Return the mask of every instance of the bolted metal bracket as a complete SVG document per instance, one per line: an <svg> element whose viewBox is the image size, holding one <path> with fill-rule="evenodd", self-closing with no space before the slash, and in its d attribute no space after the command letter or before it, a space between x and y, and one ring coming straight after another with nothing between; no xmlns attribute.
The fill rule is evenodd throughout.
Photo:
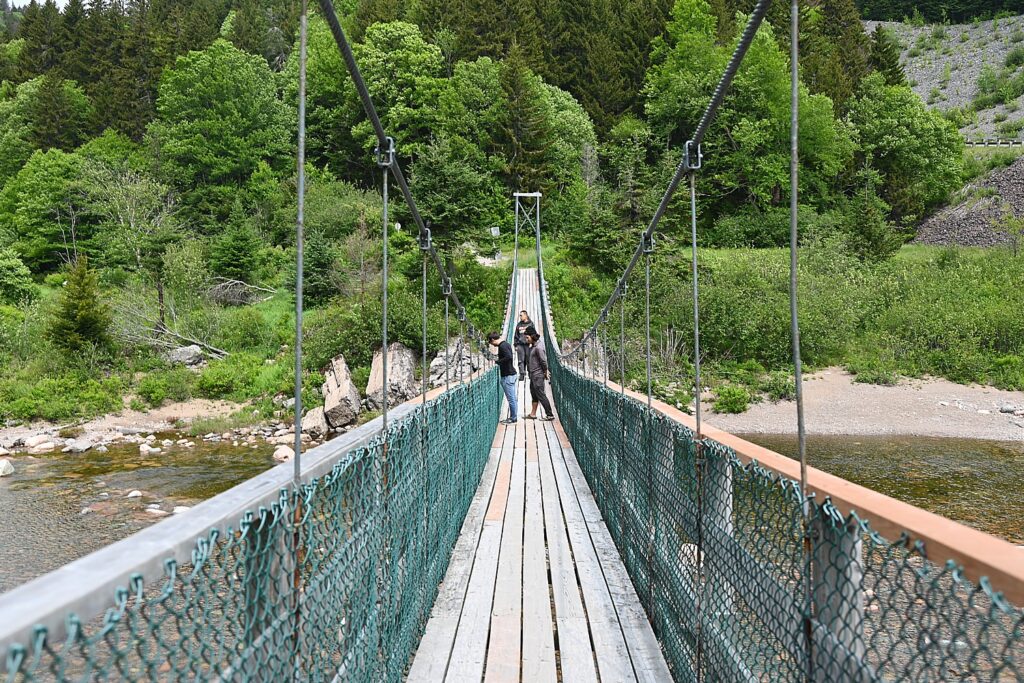
<svg viewBox="0 0 1024 683"><path fill-rule="evenodd" d="M655 242L653 233L649 235L644 235L643 240L643 254L652 254L654 251Z"/></svg>
<svg viewBox="0 0 1024 683"><path fill-rule="evenodd" d="M702 163L702 150L700 145L695 144L693 140L689 140L684 144L683 164L684 168L689 171L700 170Z"/></svg>
<svg viewBox="0 0 1024 683"><path fill-rule="evenodd" d="M442 283L442 295L446 297L450 296L452 293L452 283L450 278L445 277Z"/></svg>
<svg viewBox="0 0 1024 683"><path fill-rule="evenodd" d="M465 322L466 318L466 313L464 307L460 306L457 310L457 319L461 322Z"/></svg>
<svg viewBox="0 0 1024 683"><path fill-rule="evenodd" d="M386 146L382 148L379 144L375 149L375 154L377 165L382 168L388 168L392 167L395 161L396 149L394 139L390 136L386 138Z"/></svg>
<svg viewBox="0 0 1024 683"><path fill-rule="evenodd" d="M420 250L426 252L432 250L432 237L430 227L425 227L423 231L420 232L419 237L419 246Z"/></svg>

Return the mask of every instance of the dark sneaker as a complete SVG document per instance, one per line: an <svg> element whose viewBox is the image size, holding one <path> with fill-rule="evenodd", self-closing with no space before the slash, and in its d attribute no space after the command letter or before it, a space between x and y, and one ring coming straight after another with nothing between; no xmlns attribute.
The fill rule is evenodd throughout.
<svg viewBox="0 0 1024 683"><path fill-rule="evenodd" d="M501 424L509 425L510 424L514 424L518 421L515 419L508 418L510 419L501 420Z"/></svg>

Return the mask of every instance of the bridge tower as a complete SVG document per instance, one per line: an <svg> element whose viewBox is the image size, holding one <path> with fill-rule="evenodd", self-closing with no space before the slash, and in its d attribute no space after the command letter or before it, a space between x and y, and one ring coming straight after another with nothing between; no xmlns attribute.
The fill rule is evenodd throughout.
<svg viewBox="0 0 1024 683"><path fill-rule="evenodd" d="M515 235L518 248L518 239L521 228L533 228L539 264L540 246L540 205L542 193L538 192L514 192L515 206Z"/></svg>

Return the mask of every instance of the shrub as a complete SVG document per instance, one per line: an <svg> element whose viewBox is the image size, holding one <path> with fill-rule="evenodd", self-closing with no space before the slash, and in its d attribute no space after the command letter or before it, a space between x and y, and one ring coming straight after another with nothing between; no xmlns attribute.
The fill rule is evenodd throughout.
<svg viewBox="0 0 1024 683"><path fill-rule="evenodd" d="M111 322L111 313L101 298L96 272L89 268L87 257L81 256L69 272L66 286L62 290L56 310L51 320L47 335L57 346L72 352L78 352L87 347L105 348L110 344L109 329Z"/></svg>
<svg viewBox="0 0 1024 683"><path fill-rule="evenodd" d="M780 371L770 373L761 379L758 385L758 389L769 397L774 403L783 400L791 400L795 398L795 380L791 372Z"/></svg>
<svg viewBox="0 0 1024 683"><path fill-rule="evenodd" d="M1016 68L1024 65L1024 46L1019 46L1012 49L1007 55L1004 63L1007 68ZM1022 34L1018 31L1015 35L1018 35L1024 38L1024 34ZM1020 42L1019 40L1013 42Z"/></svg>
<svg viewBox="0 0 1024 683"><path fill-rule="evenodd" d="M65 420L71 418L86 418L118 410L122 405L120 381L116 378L97 380L76 373L60 377L26 380L11 379L0 383L0 417L22 420L28 420L40 418L51 421Z"/></svg>
<svg viewBox="0 0 1024 683"><path fill-rule="evenodd" d="M751 397L747 390L737 386L728 385L720 387L717 391L717 396L712 408L719 413L740 413L744 412L748 409Z"/></svg>
<svg viewBox="0 0 1024 683"><path fill-rule="evenodd" d="M159 407L165 400L178 401L188 400L191 396L191 386L194 375L188 370L183 368L177 368L162 372L158 371L147 375L138 383L137 394L153 407Z"/></svg>
<svg viewBox="0 0 1024 683"><path fill-rule="evenodd" d="M21 304L32 300L37 296L37 291L31 280L31 273L14 251L13 249L3 246L0 250L0 304Z"/></svg>

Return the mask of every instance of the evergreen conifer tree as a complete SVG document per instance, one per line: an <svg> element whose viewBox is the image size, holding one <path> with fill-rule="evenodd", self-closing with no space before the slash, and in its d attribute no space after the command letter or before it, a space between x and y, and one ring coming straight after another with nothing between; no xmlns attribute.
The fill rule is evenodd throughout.
<svg viewBox="0 0 1024 683"><path fill-rule="evenodd" d="M67 282L60 295L58 304L47 330L47 336L58 346L71 352L79 352L90 347L106 347L110 342L109 330L111 319L109 308L102 300L96 272L89 268L87 256L82 255L76 260L68 274Z"/></svg>
<svg viewBox="0 0 1024 683"><path fill-rule="evenodd" d="M210 252L210 266L214 273L222 277L252 283L262 240L250 223L241 202L236 201L233 207L227 228L213 243Z"/></svg>
<svg viewBox="0 0 1024 683"><path fill-rule="evenodd" d="M20 37L24 38L25 43L20 56L22 79L27 80L33 77L44 74L59 64L60 52L61 16L54 0L48 0L40 7L34 0L25 11L25 17L19 30Z"/></svg>
<svg viewBox="0 0 1024 683"><path fill-rule="evenodd" d="M881 25L878 25L872 35L871 52L871 66L884 77L887 85L906 85L906 80L905 72L900 62L900 50L895 37Z"/></svg>
<svg viewBox="0 0 1024 683"><path fill-rule="evenodd" d="M61 50L60 72L63 77L80 83L87 82L87 68L86 63L90 56L82 51L83 32L86 16L83 0L69 0L62 15L60 40Z"/></svg>
<svg viewBox="0 0 1024 683"><path fill-rule="evenodd" d="M30 141L35 148L45 150L56 148L69 151L86 141L91 130L92 108L86 96L73 82L63 80L55 73L44 76L41 81L37 95L31 105L31 118L33 122Z"/></svg>
<svg viewBox="0 0 1024 683"><path fill-rule="evenodd" d="M513 45L508 57L502 65L500 80L506 106L500 124L499 140L506 160L506 176L510 186L521 191L543 191L551 175L547 158L553 135L542 98L542 85L537 76L530 71L517 45Z"/></svg>

